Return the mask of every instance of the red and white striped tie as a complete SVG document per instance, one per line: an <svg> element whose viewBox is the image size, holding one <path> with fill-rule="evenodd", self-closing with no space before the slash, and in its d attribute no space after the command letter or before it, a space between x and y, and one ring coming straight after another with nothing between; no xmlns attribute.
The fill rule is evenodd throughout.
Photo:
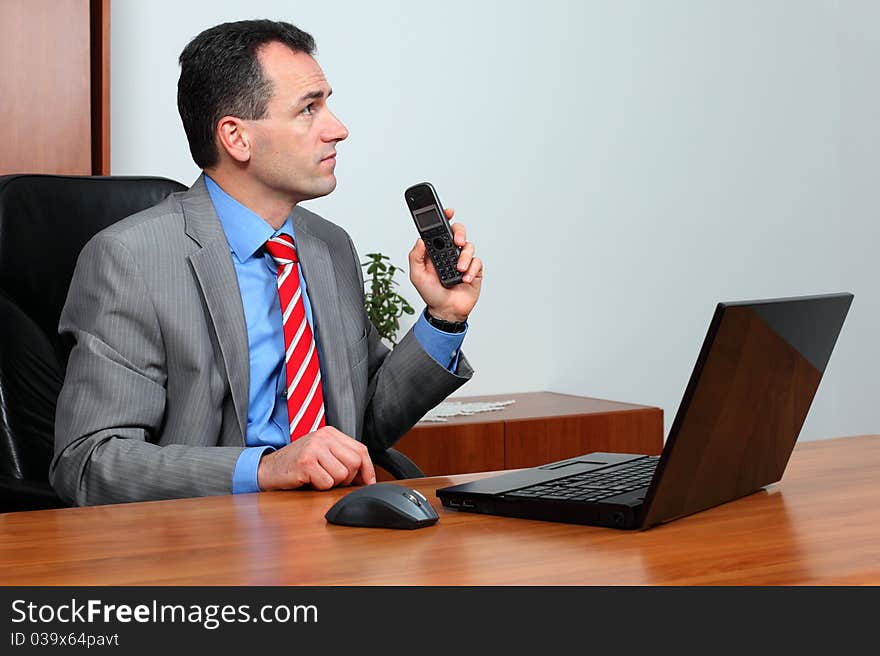
<svg viewBox="0 0 880 656"><path fill-rule="evenodd" d="M292 238L284 233L268 240L265 247L277 264L277 284L282 315L285 350L286 388L290 438L293 441L325 425L324 409L320 367L314 337L306 317L297 268L298 258Z"/></svg>

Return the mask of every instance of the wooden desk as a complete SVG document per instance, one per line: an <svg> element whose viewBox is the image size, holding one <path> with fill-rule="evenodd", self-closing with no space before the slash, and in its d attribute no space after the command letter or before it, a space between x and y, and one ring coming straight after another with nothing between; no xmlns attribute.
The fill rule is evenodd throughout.
<svg viewBox="0 0 880 656"><path fill-rule="evenodd" d="M657 455L663 449L663 411L659 408L549 392L533 392L503 395L455 397L449 401L465 402L515 400L514 404L500 410L450 418L445 422L420 422L394 446L413 459L427 476L433 476L531 467L591 452L600 451ZM383 471L380 480L390 479Z"/></svg>
<svg viewBox="0 0 880 656"><path fill-rule="evenodd" d="M269 493L0 515L0 585L200 584L266 585L427 584L722 584L880 584L880 435L803 443L796 448L783 482L743 499L641 533L444 511L433 494L437 487L474 479L480 474L413 481L441 512L439 524L414 531L350 528L326 524L322 515L346 491Z"/></svg>

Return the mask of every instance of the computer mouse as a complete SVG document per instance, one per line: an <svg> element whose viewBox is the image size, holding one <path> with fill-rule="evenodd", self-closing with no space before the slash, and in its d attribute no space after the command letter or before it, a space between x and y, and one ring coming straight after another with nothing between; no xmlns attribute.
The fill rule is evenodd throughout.
<svg viewBox="0 0 880 656"><path fill-rule="evenodd" d="M336 502L325 515L325 519L331 523L352 526L403 529L416 529L432 525L438 521L438 515L426 498L416 490L392 483L375 483L354 490Z"/></svg>

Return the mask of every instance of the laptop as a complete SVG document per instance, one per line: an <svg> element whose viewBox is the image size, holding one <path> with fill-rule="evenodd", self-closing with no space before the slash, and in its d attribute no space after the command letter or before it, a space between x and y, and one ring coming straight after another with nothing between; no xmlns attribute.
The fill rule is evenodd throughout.
<svg viewBox="0 0 880 656"><path fill-rule="evenodd" d="M743 497L781 479L853 299L852 293L718 304L660 457L612 453L592 453L526 470L510 472L464 484L438 489L436 493L446 508L495 515L629 529L645 529Z"/></svg>

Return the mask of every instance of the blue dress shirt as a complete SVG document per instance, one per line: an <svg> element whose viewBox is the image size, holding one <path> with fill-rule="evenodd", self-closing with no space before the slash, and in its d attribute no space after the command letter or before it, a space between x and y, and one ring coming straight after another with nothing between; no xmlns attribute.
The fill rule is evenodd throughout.
<svg viewBox="0 0 880 656"><path fill-rule="evenodd" d="M246 447L238 459L233 475L232 488L234 494L259 491L257 474L260 458L267 452L280 448L289 443L288 417L284 384L284 341L276 279L277 265L263 247L268 238L284 233L295 239L291 217L276 231L257 215L223 191L210 177L205 175L206 185L228 242L241 294L248 339L250 373L248 413L245 439ZM430 325L421 314L412 331L424 350L436 361L451 371L456 371L459 352L466 332L455 334L443 332ZM297 265L307 320L314 331L312 309L301 267ZM319 334L314 333L320 360L322 354Z"/></svg>

